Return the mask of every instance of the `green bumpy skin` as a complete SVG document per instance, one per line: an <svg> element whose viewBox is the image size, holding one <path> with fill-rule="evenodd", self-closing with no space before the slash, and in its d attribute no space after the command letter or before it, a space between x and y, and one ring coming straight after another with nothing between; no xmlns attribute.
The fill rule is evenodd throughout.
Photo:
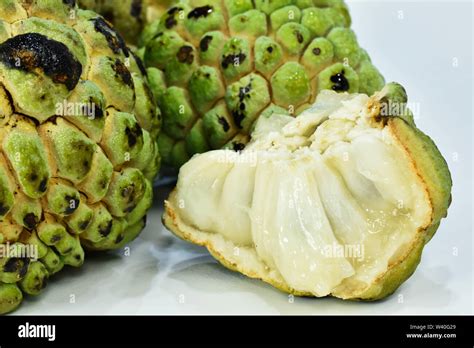
<svg viewBox="0 0 474 348"><path fill-rule="evenodd" d="M66 266L79 267L84 263L85 250L107 250L120 248L134 239L143 229L146 215L152 203L152 182L159 170L161 161L157 140L161 125L161 115L148 83L148 76L143 64L127 47L123 38L104 19L94 12L80 9L70 1L46 0L32 2L15 0L0 0L0 246L3 251L13 249L17 254L5 253L0 254L0 314L16 309L25 295L39 295L49 278ZM156 71L150 69L153 83L158 84Z"/></svg>
<svg viewBox="0 0 474 348"><path fill-rule="evenodd" d="M343 92L372 94L384 86L384 79L371 62L367 54L358 44L354 33L350 28L351 20L346 6L342 0L329 1L313 0L226 0L221 2L205 0L180 0L159 19L146 28L140 41L146 66L153 70L152 88L163 113L163 131L158 139L163 163L178 168L194 154L224 147L238 150L244 148L254 123L263 114L271 116L272 105L280 107L287 114L296 116L312 104L320 91L326 89ZM255 80L254 86L249 84L249 80Z"/></svg>

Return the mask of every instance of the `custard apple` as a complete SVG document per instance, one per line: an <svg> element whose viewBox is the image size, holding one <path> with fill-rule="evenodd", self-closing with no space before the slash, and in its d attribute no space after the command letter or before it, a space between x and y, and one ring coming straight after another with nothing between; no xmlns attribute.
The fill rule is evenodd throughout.
<svg viewBox="0 0 474 348"><path fill-rule="evenodd" d="M342 0L229 0L221 1L195 0L183 0L168 10L161 19L150 24L143 32L141 43L144 47L143 55L146 66L150 68L150 82L163 112L163 130L159 137L159 146L164 163L178 168L194 154L225 147L241 151L249 139L249 134L258 117L276 112L282 114L297 115L311 105L320 91L328 89L340 92L358 92L370 94L384 87L384 79L372 64L367 53L359 47L355 34L350 28L351 21L347 7Z"/></svg>
<svg viewBox="0 0 474 348"><path fill-rule="evenodd" d="M156 141L161 122L160 113L150 92L142 63L133 56L121 37L103 18L91 11L78 10L73 1L53 0L0 0L0 262L0 313L10 312L19 305L24 294L36 295L43 289L48 278L66 266L80 267L84 260L84 249L103 250L118 248L134 239L145 225L145 215L152 202L152 181L159 169L160 159Z"/></svg>
<svg viewBox="0 0 474 348"><path fill-rule="evenodd" d="M276 114L270 117L261 117L256 126L250 144L240 153L227 150L217 150L196 156L181 168L177 187L167 201L164 222L168 228L181 238L206 247L217 260L230 269L264 281L286 292L297 295L322 297L329 295L344 299L376 300L391 294L413 273L419 262L423 248L436 231L449 206L452 182L446 162L431 139L416 128L411 113L398 105L406 105L406 94L400 85L390 84L370 98L364 94L338 94L333 91L322 91L313 106L296 118Z"/></svg>

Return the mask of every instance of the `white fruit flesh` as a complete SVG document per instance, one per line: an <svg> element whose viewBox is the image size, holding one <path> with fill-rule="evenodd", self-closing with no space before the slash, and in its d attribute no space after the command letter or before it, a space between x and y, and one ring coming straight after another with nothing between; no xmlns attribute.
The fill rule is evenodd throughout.
<svg viewBox="0 0 474 348"><path fill-rule="evenodd" d="M198 155L181 168L177 189L167 203L176 213L182 224L181 229L195 241L209 246L222 259L238 268L243 273L275 283L280 283L295 291L320 297L331 294L338 297L349 298L366 289L387 271L389 265L405 255L432 221L432 207L425 183L418 174L413 161L403 146L391 132L390 128L374 122L366 95L340 95L323 91L315 106L296 119L281 117L277 123L284 126L279 131L271 128L271 121L263 119L255 130L253 142L240 154L224 150Z"/></svg>

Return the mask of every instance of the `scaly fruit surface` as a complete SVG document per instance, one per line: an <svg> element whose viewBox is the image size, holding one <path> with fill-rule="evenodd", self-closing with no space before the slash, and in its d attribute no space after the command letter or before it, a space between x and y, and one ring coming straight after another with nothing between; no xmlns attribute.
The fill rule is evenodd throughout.
<svg viewBox="0 0 474 348"><path fill-rule="evenodd" d="M196 156L181 168L177 187L166 203L164 222L169 229L182 238L207 247L213 256L228 268L267 282L284 291L298 295L322 297L330 295L344 299L376 300L391 294L415 271L425 244L432 238L450 204L451 178L446 162L430 138L417 129L409 112L405 112L406 96L403 88L396 84L390 84L372 97L362 94L337 94L332 91L322 91L314 105L297 118L279 115L260 118L255 129L252 142L240 153L224 150L217 150Z"/></svg>
<svg viewBox="0 0 474 348"><path fill-rule="evenodd" d="M276 112L297 115L311 105L320 91L328 89L340 92L358 92L370 94L384 87L384 79L372 64L366 52L359 47L355 34L350 28L351 20L346 5L340 0L327 1L323 0L227 0L221 1L183 0L168 10L161 19L150 24L143 32L141 44L145 46L143 54L146 66L151 68L150 80L163 113L163 131L159 136L160 151L165 163L178 168L194 154L225 147L237 150L244 148L255 121L261 116Z"/></svg>
<svg viewBox="0 0 474 348"><path fill-rule="evenodd" d="M144 226L146 213L152 202L152 181L159 169L160 161L156 140L160 127L161 117L147 84L146 73L140 61L136 59L113 28L100 16L94 12L77 9L73 1L51 0L24 1L16 0L0 0L0 272L0 313L11 311L19 305L24 294L36 295L42 290L48 278L66 266L80 267L84 261L84 248L103 250L118 248L135 238Z"/></svg>

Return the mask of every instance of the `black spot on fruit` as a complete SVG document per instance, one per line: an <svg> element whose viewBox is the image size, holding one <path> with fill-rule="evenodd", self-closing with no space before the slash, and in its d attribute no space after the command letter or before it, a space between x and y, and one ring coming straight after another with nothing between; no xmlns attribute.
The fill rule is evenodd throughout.
<svg viewBox="0 0 474 348"><path fill-rule="evenodd" d="M74 248L70 247L62 251L62 254L66 255L67 254L71 253L73 249Z"/></svg>
<svg viewBox="0 0 474 348"><path fill-rule="evenodd" d="M202 52L206 52L209 48L209 46L213 39L213 37L209 35L204 36L200 42L200 49Z"/></svg>
<svg viewBox="0 0 474 348"><path fill-rule="evenodd" d="M101 17L98 17L90 20L94 23L94 28L96 31L104 36L107 42L109 47L115 54L119 54L121 50L127 58L129 55L129 50L126 45L125 41L119 33L112 27Z"/></svg>
<svg viewBox="0 0 474 348"><path fill-rule="evenodd" d="M2 270L6 273L16 273L22 278L26 275L30 261L29 259L21 258L10 258L4 265Z"/></svg>
<svg viewBox="0 0 474 348"><path fill-rule="evenodd" d="M111 219L107 224L100 227L99 230L99 234L103 236L103 237L107 237L111 232L113 223Z"/></svg>
<svg viewBox="0 0 474 348"><path fill-rule="evenodd" d="M87 219L82 221L78 224L79 229L82 231L86 229L89 225L91 221L91 219Z"/></svg>
<svg viewBox="0 0 474 348"><path fill-rule="evenodd" d="M302 34L300 33L302 32L296 31L295 30L295 35L297 39L298 43L300 43L300 44L304 42L304 38Z"/></svg>
<svg viewBox="0 0 474 348"><path fill-rule="evenodd" d="M218 117L218 122L222 125L224 132L228 132L230 128L230 126L227 120L223 117Z"/></svg>
<svg viewBox="0 0 474 348"><path fill-rule="evenodd" d="M7 206L0 202L0 216L4 216L9 210L11 208Z"/></svg>
<svg viewBox="0 0 474 348"><path fill-rule="evenodd" d="M70 7L71 8L75 7L76 3L76 0L63 0L62 2L66 5Z"/></svg>
<svg viewBox="0 0 474 348"><path fill-rule="evenodd" d="M0 44L0 61L11 69L15 69L37 74L41 71L56 83L65 85L68 90L73 90L79 81L82 71L82 66L70 51L66 45L60 42L49 39L45 36L37 33L28 33L15 36Z"/></svg>
<svg viewBox="0 0 474 348"><path fill-rule="evenodd" d="M116 59L112 66L113 69L123 82L125 84L131 88L135 88L134 87L132 76L130 72L124 63L118 59Z"/></svg>
<svg viewBox="0 0 474 348"><path fill-rule="evenodd" d="M118 235L115 241L115 244L117 244L121 243L124 239L125 238L124 235L120 234L121 235Z"/></svg>
<svg viewBox="0 0 474 348"><path fill-rule="evenodd" d="M272 46L268 46L270 47L267 47L267 52L271 54L272 53L273 53L274 48Z"/></svg>
<svg viewBox="0 0 474 348"><path fill-rule="evenodd" d="M170 29L177 25L176 14L177 14L184 9L181 8L179 7L174 7L167 11L167 16L164 22L167 29Z"/></svg>
<svg viewBox="0 0 474 348"><path fill-rule="evenodd" d="M131 53L134 58L139 69L142 74L142 75L147 76L147 71L145 66L142 60L132 51L131 52Z"/></svg>
<svg viewBox="0 0 474 348"><path fill-rule="evenodd" d="M345 75L345 71L343 70L342 69L341 73L338 73L332 76L331 77L330 79L334 84L332 88L335 91L348 91L350 87L348 81L344 75Z"/></svg>
<svg viewBox="0 0 474 348"><path fill-rule="evenodd" d="M130 11L130 15L135 18L141 21L141 15L143 8L142 0L133 0L131 6Z"/></svg>
<svg viewBox="0 0 474 348"><path fill-rule="evenodd" d="M315 47L312 51L314 55L319 56L321 53L321 49L316 47L316 49Z"/></svg>
<svg viewBox="0 0 474 348"><path fill-rule="evenodd" d="M182 46L178 51L177 55L176 56L179 62L184 64L188 64L189 65L193 63L194 59L193 48L190 46Z"/></svg>
<svg viewBox="0 0 474 348"><path fill-rule="evenodd" d="M139 137L140 139L143 135L143 130L139 125L138 123L133 126L135 127L128 127L126 128L125 133L127 137L128 145L131 149L133 147L137 144Z"/></svg>
<svg viewBox="0 0 474 348"><path fill-rule="evenodd" d="M38 191L42 193L46 192L47 188L48 180L49 179L45 178L40 182L38 189L40 190Z"/></svg>
<svg viewBox="0 0 474 348"><path fill-rule="evenodd" d="M51 245L52 244L56 244L58 242L62 239L62 236L58 234L54 235L50 240Z"/></svg>
<svg viewBox="0 0 474 348"><path fill-rule="evenodd" d="M222 63L221 64L224 69L226 69L231 65L238 65L245 61L246 57L246 55L242 53L238 53L240 54L231 54L223 57Z"/></svg>
<svg viewBox="0 0 474 348"><path fill-rule="evenodd" d="M188 19L199 19L203 17L205 18L206 17L213 13L214 9L212 6L206 5L207 6L198 7L192 10L188 15Z"/></svg>
<svg viewBox="0 0 474 348"><path fill-rule="evenodd" d="M64 212L65 215L70 215L74 213L77 209L79 207L80 201L78 198L67 195L66 195L65 199L67 204L67 207Z"/></svg>
<svg viewBox="0 0 474 348"><path fill-rule="evenodd" d="M237 152L243 151L245 149L245 145L241 143L233 143L233 150Z"/></svg>
<svg viewBox="0 0 474 348"><path fill-rule="evenodd" d="M24 216L23 221L24 226L29 230L33 230L37 225L39 221L38 217L33 213L29 213Z"/></svg>

